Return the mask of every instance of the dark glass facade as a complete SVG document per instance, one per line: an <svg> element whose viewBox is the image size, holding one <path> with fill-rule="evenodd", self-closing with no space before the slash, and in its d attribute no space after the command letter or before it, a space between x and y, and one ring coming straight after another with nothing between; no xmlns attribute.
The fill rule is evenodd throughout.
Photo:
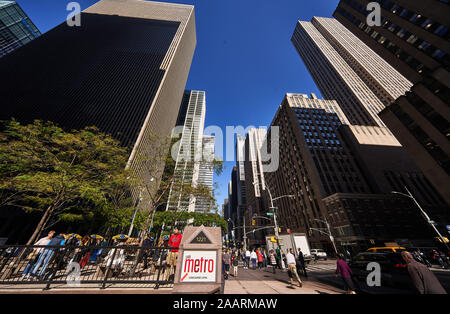
<svg viewBox="0 0 450 314"><path fill-rule="evenodd" d="M45 34L22 49L1 59L0 64L0 73L6 73L0 79L0 91L2 95L2 102L7 105L1 107L0 119L15 118L22 122L30 122L35 119L54 121L66 129L77 129L93 125L121 140L123 145L132 146L136 140L162 80L164 73L160 66L179 26L180 22L172 22L107 15L83 13L81 27L69 27L64 23Z"/></svg>

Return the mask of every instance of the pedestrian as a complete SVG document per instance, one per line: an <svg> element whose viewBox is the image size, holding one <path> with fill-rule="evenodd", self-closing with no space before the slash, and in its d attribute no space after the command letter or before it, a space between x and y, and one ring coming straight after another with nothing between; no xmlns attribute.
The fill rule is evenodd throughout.
<svg viewBox="0 0 450 314"><path fill-rule="evenodd" d="M345 288L347 294L356 294L355 289L354 283L352 279L353 273L351 269L348 265L344 259L344 258L343 254L339 253L338 255L337 266L335 274L335 278L340 273L342 279L344 283L344 290Z"/></svg>
<svg viewBox="0 0 450 314"><path fill-rule="evenodd" d="M273 269L273 274L277 273L276 272L277 262L277 257L274 250L272 250L269 252L270 260L270 264L272 265Z"/></svg>
<svg viewBox="0 0 450 314"><path fill-rule="evenodd" d="M171 274L175 274L175 270L177 261L178 253L178 249L180 245L182 239L182 235L179 232L179 228L175 227L174 226L173 233L170 238L168 244L168 246L172 248L172 249L169 253L167 259L167 264L169 267L166 280L168 280Z"/></svg>
<svg viewBox="0 0 450 314"><path fill-rule="evenodd" d="M30 272L39 259L40 256L44 248L40 247L42 248L33 248L33 251L29 254L28 258L30 261L25 268L25 269L22 274L22 279L26 278L28 279L30 275ZM34 246L44 246L48 245L48 244L53 237L55 233L53 230L49 232L47 236L42 238L35 243Z"/></svg>
<svg viewBox="0 0 450 314"><path fill-rule="evenodd" d="M408 251L403 251L401 254L407 265L408 272L411 278L414 285L420 294L447 294L446 292L432 271L430 270L424 265L415 261L413 256Z"/></svg>
<svg viewBox="0 0 450 314"><path fill-rule="evenodd" d="M257 257L258 259L255 249L253 249L251 253L250 257L252 264L252 269L254 270L256 269Z"/></svg>
<svg viewBox="0 0 450 314"><path fill-rule="evenodd" d="M247 249L245 254L246 258L246 267L247 269L251 266L250 265L251 252Z"/></svg>
<svg viewBox="0 0 450 314"><path fill-rule="evenodd" d="M266 268L267 266L267 254L266 250L262 250L263 260L263 268Z"/></svg>
<svg viewBox="0 0 450 314"><path fill-rule="evenodd" d="M302 282L296 270L296 260L294 255L293 254L293 250L291 249L289 249L287 254L286 255L286 259L288 267L288 272L289 270L291 274L290 279L291 286L292 285L294 284L293 276L295 275L296 279L298 280L299 286L300 287L302 287Z"/></svg>
<svg viewBox="0 0 450 314"><path fill-rule="evenodd" d="M298 262L299 270L303 270L304 276L307 277L307 274L305 264L304 256L302 250L301 252L301 248L299 248L298 251L298 259L297 257Z"/></svg>
<svg viewBox="0 0 450 314"><path fill-rule="evenodd" d="M262 269L263 263L263 253L262 255L261 250L260 248L257 252L258 264L258 268L261 269Z"/></svg>
<svg viewBox="0 0 450 314"><path fill-rule="evenodd" d="M39 269L42 263L42 267L40 271L37 275L38 280L39 279L43 278L43 276L54 255L56 250L57 250L57 247L61 245L65 239L64 235L62 234L52 238L48 243L46 248L44 249L37 262L34 266L30 274L31 277L36 277L36 274Z"/></svg>
<svg viewBox="0 0 450 314"><path fill-rule="evenodd" d="M279 269L282 269L281 260L282 256L281 258L281 251L278 247L275 252L276 252L277 261L277 265Z"/></svg>
<svg viewBox="0 0 450 314"><path fill-rule="evenodd" d="M238 275L238 271L239 259L238 261L239 255L237 251L235 255L233 255L232 265L233 267L233 276L236 278Z"/></svg>
<svg viewBox="0 0 450 314"><path fill-rule="evenodd" d="M222 260L224 267L224 278L226 281L229 277L229 275L231 260L231 255L229 249L225 249L224 253L222 256Z"/></svg>
<svg viewBox="0 0 450 314"><path fill-rule="evenodd" d="M246 269L247 263L246 257L245 250L242 250L241 253L241 257L243 264L243 268Z"/></svg>

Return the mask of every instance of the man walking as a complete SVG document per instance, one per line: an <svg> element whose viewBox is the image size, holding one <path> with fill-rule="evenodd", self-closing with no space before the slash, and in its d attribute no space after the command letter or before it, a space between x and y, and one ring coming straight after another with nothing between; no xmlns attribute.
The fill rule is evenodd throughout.
<svg viewBox="0 0 450 314"><path fill-rule="evenodd" d="M222 260L224 267L224 278L226 281L229 277L229 275L231 260L231 254L230 254L228 249L225 249L224 253L222 256Z"/></svg>
<svg viewBox="0 0 450 314"><path fill-rule="evenodd" d="M303 254L301 250L301 248L299 248L298 251L298 265L299 270L303 270L304 276L307 277L306 267L305 266L305 262Z"/></svg>
<svg viewBox="0 0 450 314"><path fill-rule="evenodd" d="M405 251L400 254L407 264L408 272L412 280L415 287L416 287L420 294L447 294L446 292L432 271L431 271L424 265L415 261L413 256L409 252Z"/></svg>
<svg viewBox="0 0 450 314"><path fill-rule="evenodd" d="M296 279L298 280L299 286L300 287L302 287L302 282L296 270L296 262L295 257L293 254L293 250L291 249L289 249L287 254L286 255L286 259L288 267L288 269L291 273L292 275L292 277L290 277L290 282L292 286L294 283L293 277L295 274Z"/></svg>
<svg viewBox="0 0 450 314"><path fill-rule="evenodd" d="M249 250L247 249L245 253L246 261L246 268L248 269L250 266L250 262L251 254Z"/></svg>
<svg viewBox="0 0 450 314"><path fill-rule="evenodd" d="M257 259L257 255L255 250L254 248L250 255L250 258L252 262L252 269L255 270L256 268Z"/></svg>

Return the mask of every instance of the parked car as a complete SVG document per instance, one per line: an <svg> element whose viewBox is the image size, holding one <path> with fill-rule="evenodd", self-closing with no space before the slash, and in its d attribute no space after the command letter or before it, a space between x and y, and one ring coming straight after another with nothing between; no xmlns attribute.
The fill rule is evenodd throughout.
<svg viewBox="0 0 450 314"><path fill-rule="evenodd" d="M367 270L367 265L372 262L377 262L381 268L381 285L396 287L411 287L411 281L407 270L407 266L400 253L387 253L363 252L355 256L349 263L350 266L355 276L361 281L365 282L367 277L373 270Z"/></svg>
<svg viewBox="0 0 450 314"><path fill-rule="evenodd" d="M327 255L325 251L321 249L311 249L311 255L317 258L318 259L322 259L327 260Z"/></svg>
<svg viewBox="0 0 450 314"><path fill-rule="evenodd" d="M392 253L401 252L406 250L406 248L402 247L375 247L367 249L367 252L380 253Z"/></svg>

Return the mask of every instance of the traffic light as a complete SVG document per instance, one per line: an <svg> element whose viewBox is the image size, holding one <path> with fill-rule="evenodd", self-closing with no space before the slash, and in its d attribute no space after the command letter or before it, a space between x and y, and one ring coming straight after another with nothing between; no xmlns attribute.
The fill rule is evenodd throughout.
<svg viewBox="0 0 450 314"><path fill-rule="evenodd" d="M271 237L270 240L272 243L276 243L276 238L275 237Z"/></svg>
<svg viewBox="0 0 450 314"><path fill-rule="evenodd" d="M278 228L278 232L281 233L281 228Z"/></svg>
<svg viewBox="0 0 450 314"><path fill-rule="evenodd" d="M308 232L310 237L311 235L312 237L313 232L312 228L311 230L310 228Z"/></svg>
<svg viewBox="0 0 450 314"><path fill-rule="evenodd" d="M254 218L252 221L252 226L255 226L256 225L256 221Z"/></svg>

